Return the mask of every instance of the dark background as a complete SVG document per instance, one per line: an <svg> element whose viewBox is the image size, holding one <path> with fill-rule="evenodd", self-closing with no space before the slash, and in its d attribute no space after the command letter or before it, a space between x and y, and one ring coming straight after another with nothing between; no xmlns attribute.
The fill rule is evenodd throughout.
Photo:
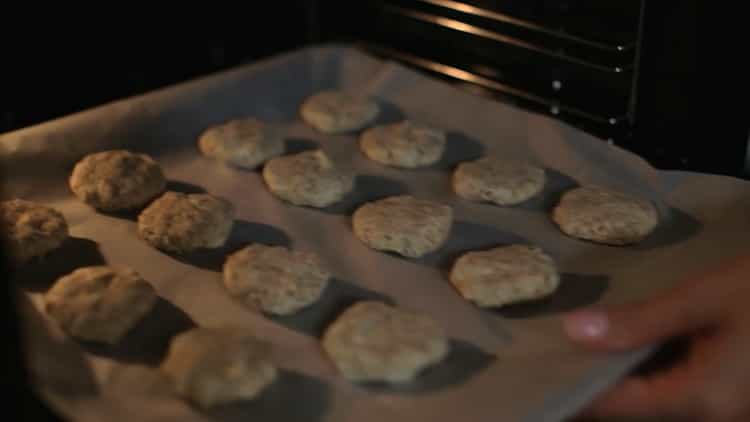
<svg viewBox="0 0 750 422"><path fill-rule="evenodd" d="M216 10L207 8L205 16L177 17L159 26L129 22L116 23L114 13L107 20L95 19L67 20L38 26L43 35L37 37L27 28L21 36L14 30L6 29L7 41L2 68L0 104L0 132L17 129L127 96L133 95L316 42L355 41L375 35L367 26L374 17L353 12L361 2L323 1L300 1L256 2L248 12L240 8ZM615 138L617 144L641 155L659 168L689 170L743 176L748 134L747 109L728 105L745 101L743 75L733 56L741 49L743 32L733 30L727 38L705 31L707 24L713 24L698 0L673 1L665 0L646 2L641 59L638 68L636 123L626 134ZM519 14L530 14L531 18L552 20L566 15L576 25L575 5L584 1L562 0L465 0L486 7L510 8ZM719 79L698 76L698 55L710 57L721 66ZM593 86L577 87L572 98L595 97L599 90ZM613 9L627 4L628 11L612 15L633 15L630 4L637 4L639 0L618 0L606 3ZM462 52L471 50L469 43L453 47L452 59L460 62ZM617 38L619 34L606 32L609 22L603 19L595 29L603 36ZM426 29L420 35L428 39L435 34ZM612 137L593 130L594 134L604 139ZM346 28L366 28L357 34Z"/></svg>
<svg viewBox="0 0 750 422"><path fill-rule="evenodd" d="M108 20L96 19L65 20L19 29L6 26L4 55L0 101L0 132L17 129L127 96L137 94L309 44L332 41L363 41L377 36L367 25L375 19L371 13L356 13L359 4L382 4L378 1L349 2L337 0L255 2L249 12L239 7L216 10L208 8L204 16L178 17L157 26L126 20L117 24L115 13ZM709 2L690 0L646 1L641 60L638 67L636 121L626 134L614 137L617 144L638 154L662 169L680 169L743 176L748 136L748 118L745 107L736 107L746 100L745 68L737 54L744 50L747 33L730 8L711 8ZM577 16L575 6L585 0L464 0L485 7L507 8L536 19L559 20L565 16L569 25L585 25L585 18ZM588 22L598 24L587 31L602 38L620 37L607 19L588 16ZM631 5L639 0L615 0L607 2L615 17L633 14ZM458 62L478 45L470 41L452 46L451 59ZM573 92L572 99L596 97L600 88L581 86ZM420 36L429 38L436 34L429 29L405 34L404 41ZM396 33L407 29L395 25L386 29ZM589 130L604 140L613 136ZM515 53L502 51L504 58ZM397 1L400 5L419 2ZM353 26L367 30L352 31Z"/></svg>
<svg viewBox="0 0 750 422"><path fill-rule="evenodd" d="M208 6L201 17L172 14L155 24L142 24L128 16L119 16L115 8L95 18L52 17L53 22L28 22L29 15L5 15L10 22L16 16L21 24L17 28L12 22L0 29L3 45L0 67L0 132L11 131L121 98L141 93L313 43L324 41L351 41L351 35L336 30L335 22L353 22L340 1L331 0L318 3L302 1L255 2L249 12L239 8L215 10ZM741 106L746 99L745 74L735 57L747 35L727 22L727 10L719 18L698 1L649 1L644 24L642 54L637 91L637 120L632 130L616 143L641 155L659 168L701 171L744 177L744 162L748 137L747 107ZM43 420L50 415L27 390L19 345L10 292L4 295L2 306L10 348L6 348L6 390L11 392L9 403L16 406L21 420ZM545 2L528 0L524 4L540 5ZM704 74L705 66L718 73ZM138 11L144 15L151 10ZM582 96L596 94L581 92Z"/></svg>

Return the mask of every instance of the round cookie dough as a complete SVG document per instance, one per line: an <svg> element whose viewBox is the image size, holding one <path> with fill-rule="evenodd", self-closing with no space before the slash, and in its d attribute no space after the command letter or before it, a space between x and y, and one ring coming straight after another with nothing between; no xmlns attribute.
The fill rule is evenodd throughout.
<svg viewBox="0 0 750 422"><path fill-rule="evenodd" d="M560 277L553 259L537 247L522 245L510 245L482 251L467 252L455 261L449 277L450 281L463 297L481 307L495 307L542 298L551 294L559 287Z"/></svg>
<svg viewBox="0 0 750 422"><path fill-rule="evenodd" d="M254 169L269 159L282 154L285 148L282 133L277 127L254 118L232 119L224 123L209 127L200 135L198 143L200 151L207 156L241 168Z"/></svg>
<svg viewBox="0 0 750 422"><path fill-rule="evenodd" d="M348 308L327 328L322 341L324 350L344 377L353 382L370 382L377 381L393 383L404 383L414 380L421 371L442 361L447 355L450 348L446 334L441 326L428 316L375 301L360 301Z"/></svg>
<svg viewBox="0 0 750 422"><path fill-rule="evenodd" d="M135 209L143 206L166 189L166 180L160 165L152 158L145 154L135 153L125 150L112 150L89 154L79 161L75 166L69 180L69 185L75 196L85 203L97 209L110 212L114 211Z"/></svg>
<svg viewBox="0 0 750 422"><path fill-rule="evenodd" d="M553 211L552 218L562 232L572 237L599 243L620 246L638 243L643 240L654 231L659 222L659 216L656 207L649 201L617 191L595 186L587 186L573 189L565 193Z"/></svg>
<svg viewBox="0 0 750 422"><path fill-rule="evenodd" d="M311 126L324 133L333 134L348 132L360 129L374 120L380 112L380 107L376 102L367 97L358 97L351 94L336 90L328 90L312 95L303 102L300 111L303 120Z"/></svg>
<svg viewBox="0 0 750 422"><path fill-rule="evenodd" d="M360 147L362 151L369 159L385 165L401 168L416 168L428 166L434 164L440 160L444 152L446 144L446 136L443 131L406 120L398 123L377 126L366 130L360 137Z"/></svg>
<svg viewBox="0 0 750 422"><path fill-rule="evenodd" d="M480 202L490 202L499 205L515 205L523 202L539 194L545 186L546 178L544 169L523 161L509 160L491 156L487 156L474 161L459 164L453 173L453 185L455 193L465 199Z"/></svg>
<svg viewBox="0 0 750 422"><path fill-rule="evenodd" d="M234 327L204 327L192 329L178 335L172 339L167 355L160 368L173 379L178 394L200 407L206 409L219 405L239 401L253 399L276 380L278 371L269 358L270 348L268 344L255 338L252 333Z"/></svg>
<svg viewBox="0 0 750 422"><path fill-rule="evenodd" d="M34 258L44 256L60 247L69 236L69 230L67 222L62 213L50 207L31 201L16 198L0 202L0 228L2 232L6 253L14 264L23 264Z"/></svg>
<svg viewBox="0 0 750 422"><path fill-rule="evenodd" d="M223 277L225 286L231 295L242 300L249 306L271 314L280 315L292 314L310 305L319 299L327 285L331 274L324 266L317 254L311 252L293 251L281 246L268 246L260 244L252 244L234 253L227 258L223 268Z"/></svg>
<svg viewBox="0 0 750 422"><path fill-rule="evenodd" d="M419 199L408 195L400 195L386 198L365 204L357 209L354 213L352 219L353 230L356 237L370 247L377 250L394 252L410 258L418 258L438 249L447 241L452 227L453 214L452 207L432 201Z"/></svg>
<svg viewBox="0 0 750 422"><path fill-rule="evenodd" d="M113 344L117 343L129 331L154 307L158 299L153 287L134 270L128 267L116 268L108 266L91 266L78 269L60 278L44 296L45 312L60 325L71 336L82 340Z"/></svg>
<svg viewBox="0 0 750 422"><path fill-rule="evenodd" d="M205 248L217 248L223 246L231 233L234 217L234 207L228 200L208 194L187 194L169 191L153 202L138 215L138 232L141 238L156 248L164 251L181 254Z"/></svg>
<svg viewBox="0 0 750 422"><path fill-rule="evenodd" d="M262 174L269 191L279 198L294 205L324 208L341 200L353 189L355 178L353 174L338 167L323 150L318 149L274 158L268 161L264 167Z"/></svg>

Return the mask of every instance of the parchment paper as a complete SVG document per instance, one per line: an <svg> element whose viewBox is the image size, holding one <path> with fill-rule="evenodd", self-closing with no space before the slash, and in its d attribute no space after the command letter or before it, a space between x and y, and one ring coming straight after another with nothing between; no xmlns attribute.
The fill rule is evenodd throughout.
<svg viewBox="0 0 750 422"><path fill-rule="evenodd" d="M22 269L15 280L24 292L30 363L39 390L59 411L78 421L238 421L242 420L307 421L562 421L649 354L650 349L615 355L588 353L567 342L560 328L560 312L596 302L610 303L638 299L681 280L685 276L744 249L750 222L750 185L728 177L656 171L640 159L559 122L469 94L405 68L342 46L324 46L290 53L143 96L128 99L0 137L0 160L5 173L5 194L43 201L63 211L69 222L73 238L44 261ZM237 207L238 219L227 247L179 258L159 252L137 239L133 215L110 215L94 212L72 197L65 183L74 162L88 152L124 146L153 154L164 166L173 190L208 192L229 198ZM427 313L441 322L452 338L452 353L445 362L425 372L415 384L398 387L352 385L338 375L319 347L318 338L325 326L347 305L362 298L380 298ZM158 365L172 336L192 326L227 325L247 326L274 344L274 360L284 370L278 383L256 400L201 413L180 399L158 394L155 382L141 371ZM359 173L356 192L339 205L323 211L286 205L268 194L258 173L230 168L200 156L194 144L201 131L212 124L243 116L255 116L285 125L290 152L318 145ZM80 266L103 262L131 266L153 283L162 299L157 307L120 345L109 348L70 340L44 317L38 298L58 277ZM412 171L388 169L365 159L357 148L356 135L324 136L300 122L297 109L304 98L322 89L337 87L378 98L386 109L380 123L406 117L442 127L450 132L447 159L432 168ZM230 298L220 283L220 266L226 254L254 240L318 251L336 276L321 302L295 317L273 318L254 313ZM480 310L458 296L447 282L446 269L460 252L512 242L531 242L552 253L564 274L561 289L549 299L496 311ZM551 222L547 213L562 191L576 184L597 183L649 197L659 204L663 225L642 245L622 248L596 245L563 236ZM453 205L457 222L447 246L423 260L409 260L368 249L351 234L349 214L364 201L405 192ZM543 195L519 207L500 207L459 200L450 189L450 172L457 162L484 154L529 158L547 167L550 181Z"/></svg>

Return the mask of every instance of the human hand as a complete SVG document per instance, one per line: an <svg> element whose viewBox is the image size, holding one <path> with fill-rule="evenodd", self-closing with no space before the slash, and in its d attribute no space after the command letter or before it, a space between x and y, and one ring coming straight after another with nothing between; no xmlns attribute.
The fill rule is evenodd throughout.
<svg viewBox="0 0 750 422"><path fill-rule="evenodd" d="M631 376L597 398L582 416L595 417L655 418L659 420L722 422L750 421L750 255L724 263L711 271L697 275L679 286L642 303L605 308L595 308L578 311L565 316L564 327L570 339L586 347L604 352L629 350L684 336L689 344L686 355L672 366L663 371L644 376Z"/></svg>

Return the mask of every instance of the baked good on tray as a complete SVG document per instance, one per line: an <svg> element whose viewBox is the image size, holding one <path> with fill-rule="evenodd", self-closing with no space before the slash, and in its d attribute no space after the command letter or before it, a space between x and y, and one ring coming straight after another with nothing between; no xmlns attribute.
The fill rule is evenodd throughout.
<svg viewBox="0 0 750 422"><path fill-rule="evenodd" d="M338 202L354 189L355 177L353 173L340 167L321 149L316 149L274 158L268 161L264 167L262 175L268 190L278 198L295 205L322 208L332 205Z"/></svg>
<svg viewBox="0 0 750 422"><path fill-rule="evenodd" d="M76 163L69 179L69 186L75 196L88 205L96 209L109 212L136 209L145 205L156 196L163 192L166 187L166 180L162 168L153 158L148 155L121 149L97 152L87 155Z"/></svg>
<svg viewBox="0 0 750 422"><path fill-rule="evenodd" d="M517 244L476 251L466 252L455 261L449 276L450 282L463 297L481 307L496 307L543 298L553 293L559 287L560 279L555 263L552 258L537 247Z"/></svg>
<svg viewBox="0 0 750 422"><path fill-rule="evenodd" d="M546 181L545 170L525 161L505 159L494 156L486 156L477 160L465 162L458 165L453 174L452 180L454 191L461 197L468 200L482 202L489 202L503 206L519 204L539 194L544 187Z"/></svg>
<svg viewBox="0 0 750 422"><path fill-rule="evenodd" d="M412 381L425 369L442 361L450 351L449 341L442 327L429 316L413 311L376 301L360 301L346 309L327 329L322 340L324 350L341 374L350 381L359 382L377 382L400 383Z"/></svg>
<svg viewBox="0 0 750 422"><path fill-rule="evenodd" d="M309 306L319 299L327 286L331 275L317 254L312 252L291 250L282 246L270 246L256 243L247 246L227 257L223 269L223 278L224 284L230 295L239 299L248 306L274 315L289 315Z"/></svg>
<svg viewBox="0 0 750 422"><path fill-rule="evenodd" d="M235 209L232 204L226 199L209 194L187 194L178 192L168 191L154 201L138 215L138 233L140 237L155 248L168 252L182 254L206 248L217 248L223 246L229 237L233 226Z"/></svg>
<svg viewBox="0 0 750 422"><path fill-rule="evenodd" d="M35 258L42 257L59 248L69 236L69 230L67 222L63 214L57 210L37 202L16 198L0 202L0 229L5 251L14 264L23 264Z"/></svg>
<svg viewBox="0 0 750 422"><path fill-rule="evenodd" d="M613 245L627 245L639 243L655 230L659 223L658 211L651 201L628 194L597 186L584 186L566 191L552 213L552 218L562 232L572 237L599 243Z"/></svg>
<svg viewBox="0 0 750 422"><path fill-rule="evenodd" d="M375 126L364 131L360 138L359 145L361 150L369 159L384 165L400 168L410 169L429 166L438 162L443 155L446 145L446 135L444 131L408 120L400 122Z"/></svg>
<svg viewBox="0 0 750 422"><path fill-rule="evenodd" d="M228 403L253 399L259 395L278 378L278 370L270 358L270 345L259 339L251 332L245 329L230 327L198 327L177 335L171 340L167 355L160 367L174 382L177 393L191 403L205 409Z"/></svg>
<svg viewBox="0 0 750 422"><path fill-rule="evenodd" d="M58 279L44 296L44 310L65 331L73 337L82 340L112 344L118 343L155 305L158 298L153 287L133 269L128 267L114 267L102 265L79 268Z"/></svg>
<svg viewBox="0 0 750 422"><path fill-rule="evenodd" d="M198 142L199 149L203 155L241 168L252 169L256 168L271 158L283 154L285 148L282 130L275 125L264 122L256 118L250 118L233 119L208 127L200 136Z"/></svg>
<svg viewBox="0 0 750 422"><path fill-rule="evenodd" d="M303 120L318 131L329 134L338 134L358 130L370 124L379 114L380 108L377 102L366 96L359 96L339 90L324 90L316 93L307 98L301 106L300 113Z"/></svg>
<svg viewBox="0 0 750 422"><path fill-rule="evenodd" d="M377 250L393 252L411 258L419 258L440 248L447 240L451 231L453 220L453 211L451 207L437 202L421 199L408 195L397 195L364 204L355 211L352 217L353 232L357 238L370 247Z"/></svg>

